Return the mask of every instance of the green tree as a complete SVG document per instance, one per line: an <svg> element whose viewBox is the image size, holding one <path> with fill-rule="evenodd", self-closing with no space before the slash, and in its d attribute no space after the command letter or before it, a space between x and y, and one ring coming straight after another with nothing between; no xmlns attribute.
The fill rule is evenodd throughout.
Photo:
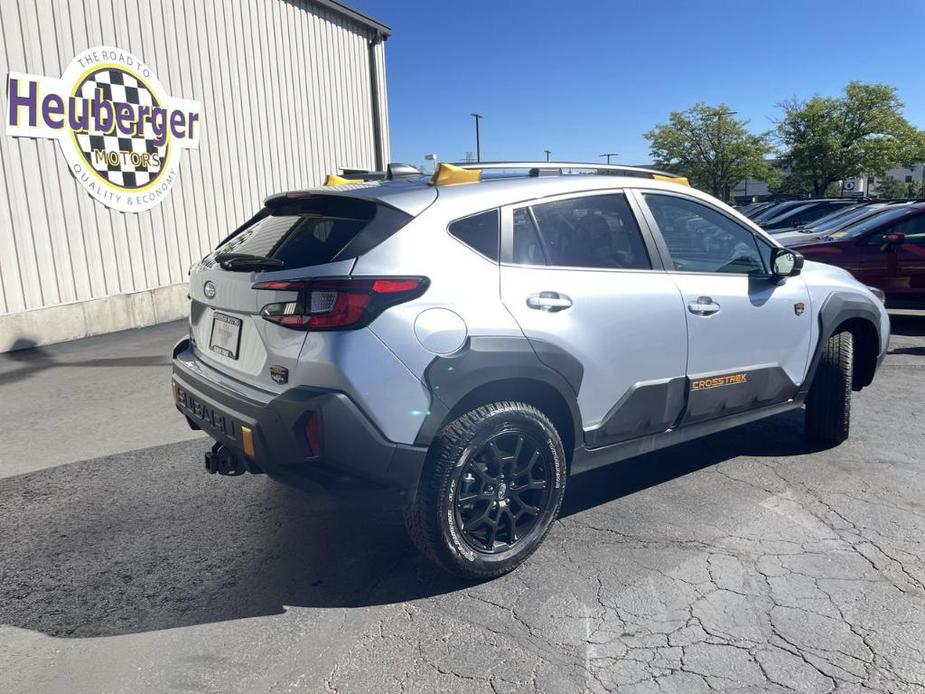
<svg viewBox="0 0 925 694"><path fill-rule="evenodd" d="M711 106L700 102L687 110L670 113L668 124L661 124L645 134L650 143L650 153L657 165L687 177L693 185L725 200L729 199L732 188L746 177L772 181L776 172L764 159L772 150L768 134L752 135L746 128L748 121L734 118L727 105Z"/></svg>
<svg viewBox="0 0 925 694"><path fill-rule="evenodd" d="M841 97L815 96L808 100L790 100L779 105L784 117L777 123L776 137L783 150L780 163L788 173L782 185L789 190L801 190L821 197L829 185L837 181L866 174L883 175L886 169L903 164L910 164L925 157L925 135L912 126L901 114L902 104L894 88L884 84L870 84L850 82Z"/></svg>
<svg viewBox="0 0 925 694"><path fill-rule="evenodd" d="M877 197L881 199L895 199L909 197L909 186L905 183L898 180L890 176L877 180L876 191Z"/></svg>

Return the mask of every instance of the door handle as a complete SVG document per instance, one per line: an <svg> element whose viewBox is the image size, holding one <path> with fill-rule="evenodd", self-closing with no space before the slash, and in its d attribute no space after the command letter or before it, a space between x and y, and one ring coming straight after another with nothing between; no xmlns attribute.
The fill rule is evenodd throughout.
<svg viewBox="0 0 925 694"><path fill-rule="evenodd" d="M688 308L690 312L696 315L705 316L712 315L720 311L720 305L714 302L712 298L708 296L701 296L694 302L688 303Z"/></svg>
<svg viewBox="0 0 925 694"><path fill-rule="evenodd" d="M543 291L541 293L529 296L526 302L528 307L533 309L540 310L547 312L555 312L564 310L572 306L572 300L566 295L551 291Z"/></svg>

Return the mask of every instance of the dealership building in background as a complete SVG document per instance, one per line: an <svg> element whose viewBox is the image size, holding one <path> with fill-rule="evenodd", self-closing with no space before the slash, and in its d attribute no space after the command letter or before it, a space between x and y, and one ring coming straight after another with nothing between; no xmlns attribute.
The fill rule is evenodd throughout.
<svg viewBox="0 0 925 694"><path fill-rule="evenodd" d="M319 185L326 174L342 168L380 169L389 158L384 46L389 28L334 0L138 0L65 2L5 0L0 5L0 71L7 81L0 103L5 122L0 147L0 352L181 318L187 313L187 269L256 211L269 193Z"/></svg>

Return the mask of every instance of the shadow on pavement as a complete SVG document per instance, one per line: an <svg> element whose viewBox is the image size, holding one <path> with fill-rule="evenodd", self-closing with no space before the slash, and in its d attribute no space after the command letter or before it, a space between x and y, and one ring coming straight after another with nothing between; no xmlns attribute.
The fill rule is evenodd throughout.
<svg viewBox="0 0 925 694"><path fill-rule="evenodd" d="M902 355L921 356L925 356L925 347L919 346L917 347L904 347L892 348L887 352L892 355Z"/></svg>
<svg viewBox="0 0 925 694"><path fill-rule="evenodd" d="M895 335L910 336L921 336L925 335L925 315L890 314L891 334Z"/></svg>
<svg viewBox="0 0 925 694"><path fill-rule="evenodd" d="M199 462L207 444L196 440L68 465L0 481L0 527L4 528L0 567L0 622L58 637L80 638L125 634L282 613L289 606L328 608L389 604L466 589L466 584L442 573L420 557L406 536L398 515L325 499L285 488L263 477L219 478L203 474ZM636 458L571 479L562 516L568 516L739 455L775 456L806 452L798 411L657 453Z"/></svg>
<svg viewBox="0 0 925 694"><path fill-rule="evenodd" d="M805 454L820 450L806 442L803 432L803 409L780 414L768 419L645 455L621 461L570 479L560 517L565 517L608 502L740 456L775 457Z"/></svg>
<svg viewBox="0 0 925 694"><path fill-rule="evenodd" d="M86 359L59 359L41 347L14 347L15 351L0 355L0 386L30 377L42 371L62 367L131 367L170 366L171 360L169 355L94 358ZM3 368L11 363L16 366Z"/></svg>

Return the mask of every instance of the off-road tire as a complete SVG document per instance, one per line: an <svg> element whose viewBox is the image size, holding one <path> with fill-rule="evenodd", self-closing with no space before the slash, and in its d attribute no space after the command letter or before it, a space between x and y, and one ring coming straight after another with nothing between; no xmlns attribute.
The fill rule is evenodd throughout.
<svg viewBox="0 0 925 694"><path fill-rule="evenodd" d="M547 416L533 406L518 402L493 402L474 409L453 420L439 432L432 445L421 477L416 503L405 510L405 523L411 539L423 554L446 571L470 580L485 580L508 573L527 559L544 540L558 515L565 489L567 473L566 459L559 434ZM542 441L544 456L548 456L546 473L549 480L547 501L533 528L504 551L494 554L477 551L469 543L457 520L457 487L469 462L469 456L476 456L480 447L497 435L508 436L511 431L515 436L522 432L534 441Z"/></svg>
<svg viewBox="0 0 925 694"><path fill-rule="evenodd" d="M853 335L845 330L830 337L824 346L821 357L806 400L805 417L805 427L807 438L814 442L829 445L838 445L849 437L853 363Z"/></svg>

